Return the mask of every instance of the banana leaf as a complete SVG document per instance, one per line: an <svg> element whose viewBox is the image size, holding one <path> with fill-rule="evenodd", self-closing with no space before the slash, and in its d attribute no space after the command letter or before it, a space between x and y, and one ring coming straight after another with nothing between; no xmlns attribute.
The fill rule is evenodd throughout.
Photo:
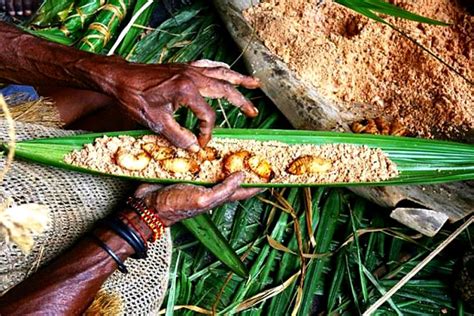
<svg viewBox="0 0 474 316"><path fill-rule="evenodd" d="M249 139L263 141L279 141L290 144L312 144L316 145L342 143L357 145L365 145L369 147L382 149L397 166L400 173L397 177L385 181L377 182L307 184L268 183L254 184L244 184L245 187L298 187L318 185L331 186L347 186L429 184L455 181L474 180L474 145L443 141L389 136L370 135L329 132L288 130L221 129L215 129L214 138L228 138ZM151 133L150 131L138 130L136 131L85 134L66 137L23 141L16 144L15 155L20 158L53 166L89 173L107 175L100 172L64 163L64 156L72 151L81 149L85 143L93 143L96 138L106 135L111 136L127 135L137 137ZM182 182L207 185L212 183L193 181L166 179L143 178L121 175L109 175L111 176L140 181L164 183L177 183Z"/></svg>

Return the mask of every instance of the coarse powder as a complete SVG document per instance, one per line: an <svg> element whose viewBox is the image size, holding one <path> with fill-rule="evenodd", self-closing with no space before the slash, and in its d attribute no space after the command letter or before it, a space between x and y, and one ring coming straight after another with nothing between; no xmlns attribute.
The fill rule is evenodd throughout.
<svg viewBox="0 0 474 316"><path fill-rule="evenodd" d="M146 135L138 139L129 136L111 137L106 136L99 138L92 144L86 144L82 150L73 151L64 158L67 163L110 174L135 176L144 178L173 179L208 182L214 183L223 179L222 161L227 154L243 150L249 151L253 155L257 155L269 161L275 175L271 182L276 183L336 183L359 182L375 182L387 180L398 175L397 167L382 150L365 146L360 146L345 144L307 145L290 145L277 141L266 142L225 138L213 139L208 145L216 150L220 158L210 161L200 162L200 172L194 175L189 172L171 174L163 169L160 164L152 159L145 169L138 171L131 171L123 168L117 164L116 157L118 150L136 155L143 152L141 148L146 143L152 143L162 146L173 148L175 152L175 157L192 158L187 151L175 147L162 137L155 135ZM307 155L314 155L331 161L332 166L327 172L301 175L293 175L286 172L288 165L298 158ZM261 183L266 181L251 171L245 170L246 176L245 183Z"/></svg>
<svg viewBox="0 0 474 316"><path fill-rule="evenodd" d="M349 111L364 111L368 108L377 116L383 116L390 120L399 119L412 135L424 137L454 138L474 128L474 90L472 84L467 81L394 30L388 26L369 19L330 0L263 0L260 4L245 11L244 16L256 30L257 34L271 52L278 56L303 80L312 84L327 98L346 106ZM451 26L437 26L399 19L386 19L437 55L471 81L473 77L474 18L454 0L397 0L390 2L412 12L439 20L449 22Z"/></svg>

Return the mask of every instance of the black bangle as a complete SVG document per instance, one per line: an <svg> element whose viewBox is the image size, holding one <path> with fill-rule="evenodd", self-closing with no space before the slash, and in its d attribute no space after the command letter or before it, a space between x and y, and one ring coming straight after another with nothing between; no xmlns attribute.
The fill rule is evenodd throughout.
<svg viewBox="0 0 474 316"><path fill-rule="evenodd" d="M116 263L118 267L118 270L123 273L125 274L129 273L127 268L123 262L113 251L113 250L98 237L92 233L89 233L90 237L95 240L99 247L103 249Z"/></svg>
<svg viewBox="0 0 474 316"><path fill-rule="evenodd" d="M137 259L142 259L147 258L147 249L143 240L139 237L135 231L134 231L127 225L120 220L116 218L106 218L100 221L100 222L109 228L128 243L134 250L135 254L130 257Z"/></svg>

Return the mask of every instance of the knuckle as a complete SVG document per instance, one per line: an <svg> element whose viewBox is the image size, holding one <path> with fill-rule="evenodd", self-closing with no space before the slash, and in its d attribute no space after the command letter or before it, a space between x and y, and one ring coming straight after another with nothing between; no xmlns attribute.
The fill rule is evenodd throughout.
<svg viewBox="0 0 474 316"><path fill-rule="evenodd" d="M188 92L193 88L193 84L191 80L186 77L182 77L184 78L180 78L177 82L177 86L181 92Z"/></svg>
<svg viewBox="0 0 474 316"><path fill-rule="evenodd" d="M223 82L221 88L222 86L222 89L225 93L229 95L233 94L233 89L232 85L226 82Z"/></svg>

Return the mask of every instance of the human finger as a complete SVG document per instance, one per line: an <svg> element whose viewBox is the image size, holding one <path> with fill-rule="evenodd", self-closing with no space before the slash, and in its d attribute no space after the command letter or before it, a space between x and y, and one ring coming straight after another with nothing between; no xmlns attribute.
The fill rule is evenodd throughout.
<svg viewBox="0 0 474 316"><path fill-rule="evenodd" d="M253 106L252 102L247 99L231 84L227 82L220 80L212 80L206 84L197 83L200 92L202 96L213 98L224 98L234 105L240 108L242 112L246 115L250 117L254 117L258 115L258 111L256 107Z"/></svg>
<svg viewBox="0 0 474 316"><path fill-rule="evenodd" d="M6 4L5 2L6 8L6 12L11 16L15 16L16 14L14 4L14 0L6 0Z"/></svg>
<svg viewBox="0 0 474 316"><path fill-rule="evenodd" d="M195 61L194 61L190 63L191 66L203 68L209 68L220 67L229 68L230 70L230 66L227 63L218 61L215 61L207 59L203 59Z"/></svg>
<svg viewBox="0 0 474 316"><path fill-rule="evenodd" d="M14 7L16 14L16 15L21 16L23 15L23 5L22 0L14 0Z"/></svg>
<svg viewBox="0 0 474 316"><path fill-rule="evenodd" d="M238 172L234 173L228 177L222 182L216 185L210 189L200 196L198 202L199 208L204 209L210 209L218 205L228 201L232 194L237 190L244 179L244 172Z"/></svg>
<svg viewBox="0 0 474 316"><path fill-rule="evenodd" d="M199 121L199 129L200 133L198 139L198 143L203 149L207 144L211 138L213 129L215 124L216 117L216 113L210 106L201 96L197 90L181 101L188 106L194 114L195 114Z"/></svg>
<svg viewBox="0 0 474 316"><path fill-rule="evenodd" d="M184 128L175 121L171 114L167 113L162 113L162 117L158 118L162 124L162 128L161 131L158 131L174 145L178 147L186 149L192 152L197 152L200 148L198 144L197 137L190 131Z"/></svg>
<svg viewBox="0 0 474 316"><path fill-rule="evenodd" d="M23 12L25 16L30 16L32 14L33 6L33 0L23 0Z"/></svg>
<svg viewBox="0 0 474 316"><path fill-rule="evenodd" d="M225 67L212 67L210 68L203 68L199 70L200 73L208 77L225 81L235 85L239 85L250 89L254 89L260 87L260 81L256 78L249 76L243 75L237 72Z"/></svg>
<svg viewBox="0 0 474 316"><path fill-rule="evenodd" d="M6 7L5 0L0 0L0 10L5 11L6 11Z"/></svg>
<svg viewBox="0 0 474 316"><path fill-rule="evenodd" d="M228 201L234 201L245 200L265 191L265 189L259 188L239 188L230 196Z"/></svg>

